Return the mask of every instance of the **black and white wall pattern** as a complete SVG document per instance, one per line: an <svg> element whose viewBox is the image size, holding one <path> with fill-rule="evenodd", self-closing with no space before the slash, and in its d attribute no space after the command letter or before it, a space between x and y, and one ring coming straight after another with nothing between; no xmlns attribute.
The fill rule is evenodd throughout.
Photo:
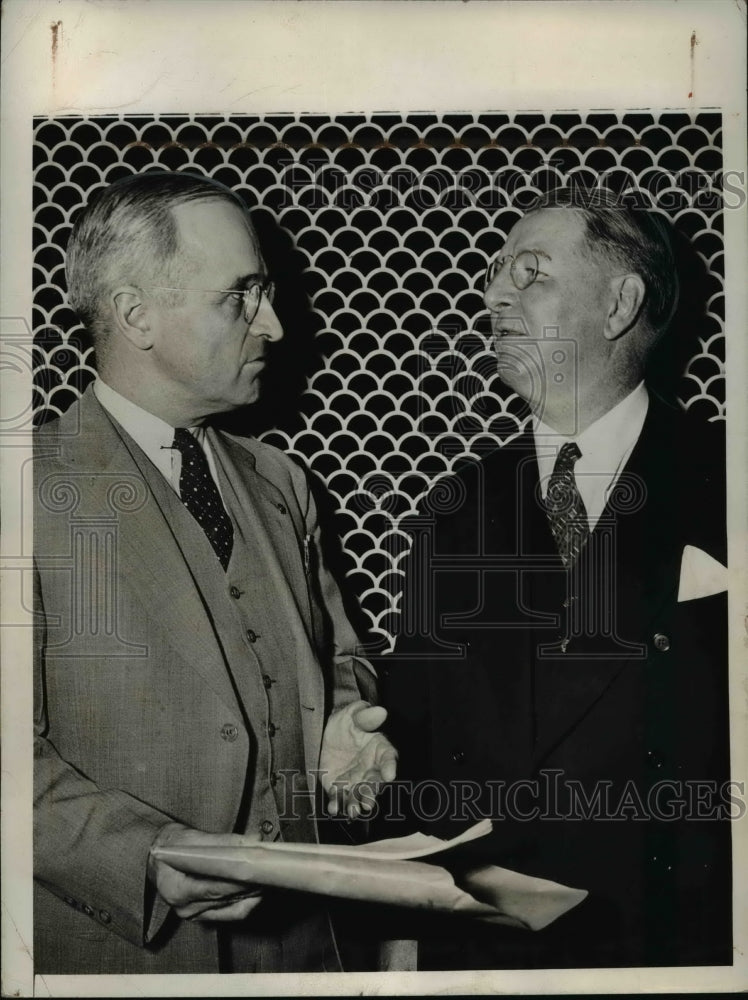
<svg viewBox="0 0 748 1000"><path fill-rule="evenodd" d="M533 195L559 184L608 187L667 215L681 236L682 304L652 364L651 383L709 421L725 419L722 195L729 189L721 155L721 116L717 113L529 113L226 117L214 116L59 117L35 122L34 167L34 404L38 423L64 411L95 375L90 341L66 301L63 255L76 213L94 189L127 174L152 169L186 169L210 175L238 192L251 208L271 272L277 280L277 310L287 335L275 349L262 403L241 415L236 431L257 434L302 461L328 489L335 528L343 541L350 591L358 596L373 636L387 646L400 590L406 542L397 522L416 509L431 483L467 454L480 454L518 433L526 416L520 400L499 382L482 300L483 273Z"/></svg>

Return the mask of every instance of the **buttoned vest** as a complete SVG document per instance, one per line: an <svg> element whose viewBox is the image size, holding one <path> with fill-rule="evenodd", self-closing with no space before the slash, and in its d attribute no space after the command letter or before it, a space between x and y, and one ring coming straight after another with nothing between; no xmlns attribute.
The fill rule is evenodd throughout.
<svg viewBox="0 0 748 1000"><path fill-rule="evenodd" d="M267 543L260 531L255 531L247 512L254 508L243 479L223 448L214 448L216 471L223 502L234 524L234 543L230 561L225 573L204 532L169 485L141 451L123 434L133 457L161 509L189 567L220 644L250 742L250 754L244 791L234 832L257 834L264 841L315 842L316 836L304 754L296 665L279 653L278 637L283 631L283 610L294 596L284 589L281 576L263 571L262 545ZM256 922L218 927L221 970L229 972L298 971L306 970L335 971L341 970L328 916L314 896L269 893ZM237 723L228 719L221 729L222 739L240 745Z"/></svg>

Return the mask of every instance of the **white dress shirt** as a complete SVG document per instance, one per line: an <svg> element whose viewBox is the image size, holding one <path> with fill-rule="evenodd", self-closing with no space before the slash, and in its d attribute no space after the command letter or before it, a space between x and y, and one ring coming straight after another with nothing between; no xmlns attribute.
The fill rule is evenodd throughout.
<svg viewBox="0 0 748 1000"><path fill-rule="evenodd" d="M575 437L562 436L536 418L532 419L542 496L545 500L551 474L560 448L567 442L576 441L581 454L574 467L575 480L588 514L590 530L594 529L604 509L610 492L615 485L640 435L649 405L648 393L642 381L633 391L599 419Z"/></svg>
<svg viewBox="0 0 748 1000"><path fill-rule="evenodd" d="M136 442L178 495L182 456L180 451L173 447L175 428L118 393L98 377L94 383L93 390L100 404ZM220 493L220 487L216 473L214 458L204 428L200 426L192 426L188 428L204 451L212 477Z"/></svg>

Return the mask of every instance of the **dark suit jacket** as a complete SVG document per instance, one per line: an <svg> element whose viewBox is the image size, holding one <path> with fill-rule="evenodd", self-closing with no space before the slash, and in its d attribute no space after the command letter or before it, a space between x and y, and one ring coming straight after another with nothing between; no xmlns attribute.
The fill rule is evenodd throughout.
<svg viewBox="0 0 748 1000"><path fill-rule="evenodd" d="M90 391L58 421L44 427L35 441L35 763L34 788L36 960L38 972L220 972L216 925L180 922L148 888L145 873L150 844L160 828L172 819L211 832L236 830L254 751L239 696L228 670L224 649L184 551L118 428ZM331 708L375 693L370 665L355 656L356 638L344 614L340 593L322 561L315 507L302 469L273 447L209 430L212 444L247 486L255 572L262 577L253 600L273 603L261 610L277 623L273 643L284 669L296 668L306 768L317 768L325 719Z"/></svg>
<svg viewBox="0 0 748 1000"><path fill-rule="evenodd" d="M414 541L397 650L387 670L387 702L402 753L401 777L417 781L437 779L450 794L421 786L415 823L423 829L427 813L436 832L446 836L483 814L495 817L494 832L469 852L472 857L589 890L589 898L551 927L535 934L437 921L423 932L420 967L530 967L724 963L731 961L729 824L722 785L729 777L729 722L727 700L726 593L678 602L679 577L684 546L694 546L726 564L723 442L717 427L701 427L652 398L643 431L574 574L567 575L558 556L539 500L537 460L529 431L478 462L466 462L455 477L437 484L411 528ZM678 819L680 811L713 818Z"/></svg>

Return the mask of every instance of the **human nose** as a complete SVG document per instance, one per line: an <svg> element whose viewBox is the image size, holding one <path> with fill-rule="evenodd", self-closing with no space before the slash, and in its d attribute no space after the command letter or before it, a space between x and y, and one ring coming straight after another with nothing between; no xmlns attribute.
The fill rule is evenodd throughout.
<svg viewBox="0 0 748 1000"><path fill-rule="evenodd" d="M497 311L512 304L516 295L517 290L511 278L511 257L507 256L494 262L491 280L487 283L484 293L484 301L487 308L491 311Z"/></svg>
<svg viewBox="0 0 748 1000"><path fill-rule="evenodd" d="M276 342L283 338L284 332L276 313L267 295L263 294L260 301L257 312L250 325L250 330L254 336L263 338L271 342Z"/></svg>

